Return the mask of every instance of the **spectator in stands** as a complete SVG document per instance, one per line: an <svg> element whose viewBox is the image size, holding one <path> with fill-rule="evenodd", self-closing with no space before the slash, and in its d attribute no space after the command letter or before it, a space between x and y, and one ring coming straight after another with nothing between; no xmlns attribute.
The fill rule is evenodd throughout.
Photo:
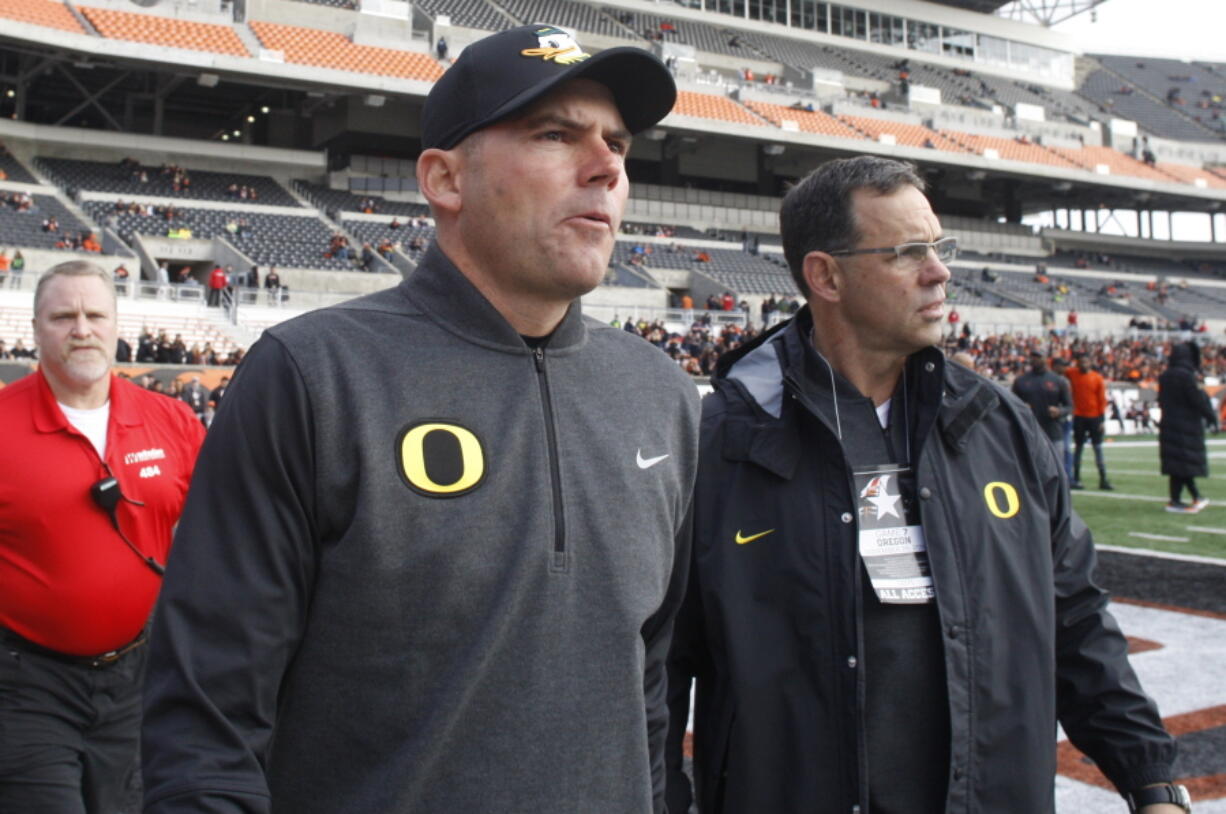
<svg viewBox="0 0 1226 814"><path fill-rule="evenodd" d="M230 381L230 376L222 376L217 387L212 390L209 396L210 401L219 407L227 392ZM208 364L216 364L216 359Z"/></svg>
<svg viewBox="0 0 1226 814"><path fill-rule="evenodd" d="M10 266L13 288L20 288L21 283L24 273L26 261L21 251L17 250L14 254Z"/></svg>
<svg viewBox="0 0 1226 814"><path fill-rule="evenodd" d="M249 269L244 283L247 288L259 288L260 283L259 274L259 269L258 265L253 264Z"/></svg>
<svg viewBox="0 0 1226 814"><path fill-rule="evenodd" d="M59 226L57 220L54 216L49 216L43 220L41 228L43 232L50 233L55 233L59 231Z"/></svg>
<svg viewBox="0 0 1226 814"><path fill-rule="evenodd" d="M4 288L7 282L10 264L10 260L7 254L7 251L0 249L0 289Z"/></svg>
<svg viewBox="0 0 1226 814"><path fill-rule="evenodd" d="M1206 426L1216 433L1219 428L1219 422L1209 398L1199 384L1200 352L1195 342L1178 343L1172 350L1169 365L1159 378L1158 402L1161 412L1159 427L1159 441L1161 473L1169 477L1170 499L1165 510L1175 513L1195 514L1208 505L1208 500L1202 498L1195 484L1195 478L1209 476L1204 436ZM1186 487L1192 500L1191 504L1182 503L1182 492Z"/></svg>
<svg viewBox="0 0 1226 814"><path fill-rule="evenodd" d="M3 339L0 339L0 360L8 360L12 358L12 354L10 350Z"/></svg>
<svg viewBox="0 0 1226 814"><path fill-rule="evenodd" d="M375 254L369 242L363 244L361 255L360 264L363 271L370 272L375 262Z"/></svg>
<svg viewBox="0 0 1226 814"><path fill-rule="evenodd" d="M127 269L125 264L121 263L112 271L114 279L118 281L125 281L129 279L130 273Z"/></svg>
<svg viewBox="0 0 1226 814"><path fill-rule="evenodd" d="M17 338L14 344L11 353L13 359L37 359L36 349L27 347L21 338Z"/></svg>
<svg viewBox="0 0 1226 814"><path fill-rule="evenodd" d="M281 287L281 282L280 277L275 267L270 267L264 281L264 288L272 294Z"/></svg>
<svg viewBox="0 0 1226 814"><path fill-rule="evenodd" d="M202 417L209 400L209 390L201 382L200 375L193 375L190 381L183 389L180 397L189 407L197 417Z"/></svg>
<svg viewBox="0 0 1226 814"><path fill-rule="evenodd" d="M41 352L40 369L0 391L0 424L6 433L0 454L0 630L4 656L0 661L0 812L119 812L137 763L147 624L204 430L182 405L168 405L111 373L117 333L114 289L110 275L94 263L72 261L54 266L41 277L34 298L34 333Z"/></svg>
<svg viewBox="0 0 1226 814"><path fill-rule="evenodd" d="M412 811L646 812L663 809L664 655L688 565L685 511L693 476L698 410L694 386L671 364L620 333L585 321L576 300L598 283L607 267L626 200L628 135L653 125L673 107L676 88L660 60L637 48L609 48L586 59L568 33L537 25L513 28L469 44L426 98L416 177L437 221L436 243L400 287L336 308L318 310L267 330L238 374L198 467L153 632L144 735L146 814L194 807ZM328 683L350 696L342 703L318 689ZM337 668L365 679L336 683Z"/></svg>
<svg viewBox="0 0 1226 814"><path fill-rule="evenodd" d="M440 36L436 43L436 52L438 60L445 61L447 58L449 47L445 37Z"/></svg>
<svg viewBox="0 0 1226 814"><path fill-rule="evenodd" d="M210 273L208 289L208 298L207 303L208 307L219 307L221 303L221 294L227 285L227 277L225 271L220 264L216 264Z"/></svg>

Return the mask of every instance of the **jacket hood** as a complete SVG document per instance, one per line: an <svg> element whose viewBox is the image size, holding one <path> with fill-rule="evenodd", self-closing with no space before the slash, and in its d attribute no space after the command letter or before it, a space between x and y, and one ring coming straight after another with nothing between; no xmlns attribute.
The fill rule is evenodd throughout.
<svg viewBox="0 0 1226 814"><path fill-rule="evenodd" d="M1199 349L1194 343L1189 342L1176 344L1172 349L1169 363L1171 367L1182 367L1190 369L1194 371L1199 370L1200 364L1200 354Z"/></svg>

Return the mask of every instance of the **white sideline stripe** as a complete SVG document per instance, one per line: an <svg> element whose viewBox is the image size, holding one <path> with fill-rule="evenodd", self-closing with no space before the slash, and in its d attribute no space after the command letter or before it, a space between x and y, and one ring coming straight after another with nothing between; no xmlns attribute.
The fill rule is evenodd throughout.
<svg viewBox="0 0 1226 814"><path fill-rule="evenodd" d="M1112 441L1103 445L1105 451L1113 448L1156 448L1159 441L1153 440L1151 441ZM1213 446L1226 445L1226 440L1212 439L1206 439L1206 445Z"/></svg>
<svg viewBox="0 0 1226 814"><path fill-rule="evenodd" d="M1095 548L1102 551L1171 560L1226 567L1226 559L1216 558L1198 555L1182 554L1139 548L1096 543Z"/></svg>
<svg viewBox="0 0 1226 814"><path fill-rule="evenodd" d="M1147 495L1127 494L1115 492L1109 492L1086 489L1084 490L1073 490L1073 496L1099 497L1134 500L1148 502L1152 502L1169 503L1169 498Z"/></svg>
<svg viewBox="0 0 1226 814"><path fill-rule="evenodd" d="M1185 528L1189 531L1212 534L1217 534L1226 535L1226 528L1207 527L1195 526L1188 526Z"/></svg>
<svg viewBox="0 0 1226 814"><path fill-rule="evenodd" d="M1155 534L1140 532L1129 532L1128 536L1152 540L1178 542L1188 542L1190 538Z"/></svg>

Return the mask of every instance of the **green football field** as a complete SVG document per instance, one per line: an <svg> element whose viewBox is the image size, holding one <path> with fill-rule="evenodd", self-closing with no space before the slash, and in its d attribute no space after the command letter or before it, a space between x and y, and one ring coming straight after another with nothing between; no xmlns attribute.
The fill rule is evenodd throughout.
<svg viewBox="0 0 1226 814"><path fill-rule="evenodd" d="M1098 479L1091 448L1087 445L1083 455L1081 476L1086 490L1073 492L1075 508L1093 531L1097 543L1215 557L1226 559L1226 441L1208 440L1210 477L1195 481L1202 494L1211 504L1197 515L1168 514L1164 509L1169 499L1168 479L1159 474L1158 450L1155 436L1119 436L1104 443L1108 476L1116 491L1103 493L1097 489ZM1182 500L1190 503L1186 490Z"/></svg>

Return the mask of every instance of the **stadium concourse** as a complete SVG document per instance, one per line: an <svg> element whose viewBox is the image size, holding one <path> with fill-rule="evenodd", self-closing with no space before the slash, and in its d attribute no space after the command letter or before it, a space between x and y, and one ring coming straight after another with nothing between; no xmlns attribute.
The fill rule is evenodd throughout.
<svg viewBox="0 0 1226 814"><path fill-rule="evenodd" d="M493 31L541 20L566 27L588 52L625 45L651 50L673 69L680 95L670 116L635 140L627 159L632 193L605 282L583 300L585 313L643 335L704 384L722 352L793 312L799 293L783 259L776 218L788 186L828 159L870 152L916 163L945 231L960 241L947 290L947 350L968 350L980 372L1007 385L1033 348L1053 357L1086 352L1109 379L1120 415L1108 429L1143 432L1171 342L1193 339L1202 345L1207 388L1219 395L1226 367L1226 63L1087 53L1045 26L1001 18L994 0L914 0L886 14L877 0L683 0L668 4L628 0L138 0L4 0L0 7L0 355L33 342L28 318L38 274L61 260L90 257L116 273L121 335L137 350L143 333L170 338L163 358L119 368L134 378L148 372L169 390L197 375L212 389L231 369L201 364L250 346L265 328L301 312L395 285L413 270L435 227L414 179L424 96L464 47ZM1226 814L1226 556L1212 545L1196 559L1104 549L1101 572L1133 647L1138 670L1182 743L1180 773L1203 812ZM1090 766L1062 745L1058 794L1061 814L1120 811L1121 802ZM0 385L28 372L30 359L0 359ZM1146 506L1159 498L1124 493L1108 499ZM1199 518L1214 540L1216 505ZM221 274L216 307L208 306L210 285Z"/></svg>

